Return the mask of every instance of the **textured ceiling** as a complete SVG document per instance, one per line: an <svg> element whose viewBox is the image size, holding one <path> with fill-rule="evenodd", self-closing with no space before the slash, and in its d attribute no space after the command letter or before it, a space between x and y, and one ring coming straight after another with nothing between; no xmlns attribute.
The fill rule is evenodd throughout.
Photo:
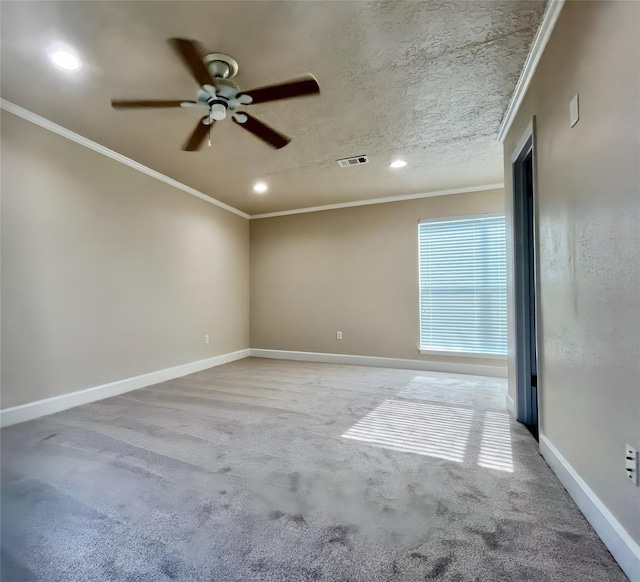
<svg viewBox="0 0 640 582"><path fill-rule="evenodd" d="M501 145L494 139L544 10L545 2L535 1L316 2L1 2L1 90L4 98L250 214L358 200L501 182L503 178ZM194 99L196 86L165 40L174 35L198 39L208 52L226 52L238 60L241 69L236 81L244 89L282 81L310 71L319 79L322 95L250 107L252 114L292 137L293 142L281 150L273 150L228 119L214 127L213 147L191 154L179 149L201 115L201 110L113 111L110 98ZM51 66L44 51L56 39L75 46L85 64L79 74L64 73ZM341 170L334 160L367 153L371 163ZM266 179L271 190L264 196L255 195L250 188L256 179ZM410 162L402 170L391 170L387 164L398 156Z"/></svg>

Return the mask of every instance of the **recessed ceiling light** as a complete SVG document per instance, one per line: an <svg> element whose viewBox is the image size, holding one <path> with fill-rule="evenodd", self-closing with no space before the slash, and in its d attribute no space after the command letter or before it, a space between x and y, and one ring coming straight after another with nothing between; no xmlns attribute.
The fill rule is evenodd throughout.
<svg viewBox="0 0 640 582"><path fill-rule="evenodd" d="M407 165L407 162L403 160L394 160L390 165L390 167L395 168L401 168Z"/></svg>
<svg viewBox="0 0 640 582"><path fill-rule="evenodd" d="M65 71L74 72L79 70L82 65L77 53L70 47L61 43L55 43L50 46L47 52L49 59L56 67Z"/></svg>
<svg viewBox="0 0 640 582"><path fill-rule="evenodd" d="M267 192L268 188L267 184L264 182L256 182L253 187L254 192L261 194Z"/></svg>

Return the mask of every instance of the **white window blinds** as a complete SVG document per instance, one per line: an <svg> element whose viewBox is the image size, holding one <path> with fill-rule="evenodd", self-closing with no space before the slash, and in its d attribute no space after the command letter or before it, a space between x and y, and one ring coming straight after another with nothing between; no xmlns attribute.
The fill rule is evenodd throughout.
<svg viewBox="0 0 640 582"><path fill-rule="evenodd" d="M424 351L438 351L464 354L507 355L505 218L501 215L485 215L477 217L419 222L420 335L420 349Z"/></svg>

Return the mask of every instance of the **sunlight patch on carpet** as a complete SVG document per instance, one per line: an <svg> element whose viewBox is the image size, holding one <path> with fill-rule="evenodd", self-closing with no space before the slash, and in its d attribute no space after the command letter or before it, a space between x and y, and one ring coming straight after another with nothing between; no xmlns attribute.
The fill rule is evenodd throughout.
<svg viewBox="0 0 640 582"><path fill-rule="evenodd" d="M481 378L477 377L461 378L457 376L451 376L430 374L415 376L397 395L397 397L418 400L425 400L445 403L453 405L470 406L477 406L487 408L495 408L504 410L506 406L506 383L500 379Z"/></svg>
<svg viewBox="0 0 640 582"><path fill-rule="evenodd" d="M484 416L483 428L482 432L479 455L477 464L482 467L509 472L514 472L513 464L509 415L491 412L487 412Z"/></svg>
<svg viewBox="0 0 640 582"><path fill-rule="evenodd" d="M435 457L458 462L464 462L474 411L467 409L393 400L386 400L377 407L342 435L343 438L364 442L387 449Z"/></svg>

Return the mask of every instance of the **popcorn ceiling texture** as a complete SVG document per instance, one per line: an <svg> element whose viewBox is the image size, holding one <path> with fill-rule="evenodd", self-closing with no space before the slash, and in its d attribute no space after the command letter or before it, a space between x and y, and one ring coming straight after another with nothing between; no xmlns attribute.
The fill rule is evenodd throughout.
<svg viewBox="0 0 640 582"><path fill-rule="evenodd" d="M502 147L494 139L545 8L543 1L424 2L250 2L4 3L2 7L2 85L5 98L251 214L384 196L502 182ZM280 151L273 151L229 121L215 125L212 148L193 155L179 150L201 112L180 110L117 112L110 109L109 98L193 98L195 86L165 41L176 34L200 39L207 51L226 51L240 62L239 86L246 89L313 72L321 84L322 96L254 106L251 113L292 137L294 142ZM35 39L51 38L52 30L75 45L86 64L81 74L73 78L52 69ZM364 153L370 155L370 165L341 170L334 160ZM260 178L269 181L270 194L257 198L251 191L251 181ZM390 171L387 164L398 155L410 163L401 171Z"/></svg>

